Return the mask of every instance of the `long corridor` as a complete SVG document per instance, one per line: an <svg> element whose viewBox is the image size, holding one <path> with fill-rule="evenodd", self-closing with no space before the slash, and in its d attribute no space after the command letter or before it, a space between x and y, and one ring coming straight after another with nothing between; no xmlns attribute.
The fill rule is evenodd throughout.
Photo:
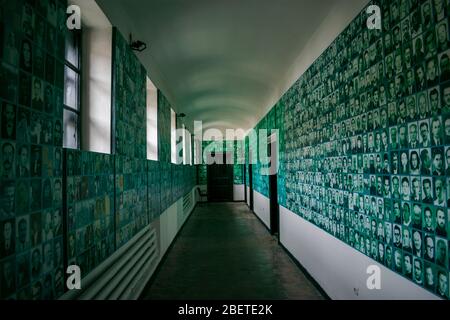
<svg viewBox="0 0 450 320"><path fill-rule="evenodd" d="M204 300L217 299L292 299L301 300L324 299L320 293L278 244L252 212L242 203L210 203L198 205L178 237L156 274L143 293L141 299L200 299Z"/></svg>

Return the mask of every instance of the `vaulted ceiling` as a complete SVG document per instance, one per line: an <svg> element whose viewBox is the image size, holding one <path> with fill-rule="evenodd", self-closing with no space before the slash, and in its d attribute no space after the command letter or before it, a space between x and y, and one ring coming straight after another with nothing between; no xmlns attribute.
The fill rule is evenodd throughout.
<svg viewBox="0 0 450 320"><path fill-rule="evenodd" d="M188 120L202 120L205 128L236 128L251 129L300 74L292 75L292 70L303 54L309 50L308 46L322 25L339 12L339 5L345 5L353 10L344 19L349 20L337 27L341 29L369 1L355 0L95 0L113 25L118 27L126 37L131 31L133 38L146 42L149 48L138 55L148 72L151 79L166 95L176 111L185 113ZM316 57L311 57L309 62L302 61L303 69ZM331 30L338 33L343 30Z"/></svg>

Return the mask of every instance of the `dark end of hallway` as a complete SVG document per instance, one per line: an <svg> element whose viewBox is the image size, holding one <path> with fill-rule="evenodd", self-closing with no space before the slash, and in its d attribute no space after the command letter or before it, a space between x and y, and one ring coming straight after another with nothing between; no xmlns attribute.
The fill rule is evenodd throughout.
<svg viewBox="0 0 450 320"><path fill-rule="evenodd" d="M198 205L182 230L152 279L142 294L141 299L158 300L174 299L183 300L247 299L262 300L269 299L282 300L322 300L323 296L307 277L296 265L278 243L277 239L270 234L263 225L244 203L208 203Z"/></svg>

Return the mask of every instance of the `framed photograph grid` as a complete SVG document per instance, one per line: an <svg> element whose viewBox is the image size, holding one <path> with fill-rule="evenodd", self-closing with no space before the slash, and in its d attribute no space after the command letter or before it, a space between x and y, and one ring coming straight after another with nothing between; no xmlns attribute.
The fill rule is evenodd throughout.
<svg viewBox="0 0 450 320"><path fill-rule="evenodd" d="M160 162L161 176L161 210L162 212L169 208L172 203L173 196L172 191L172 164L167 162Z"/></svg>
<svg viewBox="0 0 450 320"><path fill-rule="evenodd" d="M122 156L115 156L115 178L116 200L115 212L116 234L116 248L120 247L126 243L149 223L147 195L148 190L147 177L147 160L144 160Z"/></svg>
<svg viewBox="0 0 450 320"><path fill-rule="evenodd" d="M38 3L34 1L19 0L15 1L4 1L0 6L0 193L0 299L51 299L63 292L64 279L63 266L62 195L62 103L64 81L63 74L65 29L60 24L65 21L66 1L52 0Z"/></svg>
<svg viewBox="0 0 450 320"><path fill-rule="evenodd" d="M114 84L114 101L115 135L114 137L116 154L142 159L146 159L146 78L147 74L145 69L140 63L138 59L118 30L114 27L114 74L113 78Z"/></svg>
<svg viewBox="0 0 450 320"><path fill-rule="evenodd" d="M450 141L450 96L449 69L446 61L450 58L448 17L450 7L448 1L431 1L408 0L404 1L372 1L382 9L383 31L368 30L366 26L367 14L363 11L288 91L281 100L285 103L284 131L286 203L287 208L368 256L419 285L445 299L449 297L449 174L450 159L447 155Z"/></svg>
<svg viewBox="0 0 450 320"><path fill-rule="evenodd" d="M158 119L157 117L158 125L158 157L159 161L164 162L171 163L171 107L169 102L160 90L158 90Z"/></svg>
<svg viewBox="0 0 450 320"><path fill-rule="evenodd" d="M66 177L66 222L67 245L66 252L68 265L78 265L85 275L101 263L115 251L114 200L114 157L109 155L65 149Z"/></svg>
<svg viewBox="0 0 450 320"><path fill-rule="evenodd" d="M159 162L153 161L147 161L148 175L148 191L149 213L149 222L153 221L155 218L159 217L162 212L161 209L161 188L160 184L161 174L161 170Z"/></svg>

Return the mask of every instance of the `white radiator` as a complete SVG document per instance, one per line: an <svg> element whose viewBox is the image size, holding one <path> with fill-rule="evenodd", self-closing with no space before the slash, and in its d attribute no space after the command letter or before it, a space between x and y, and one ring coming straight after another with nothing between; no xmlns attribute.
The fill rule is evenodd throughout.
<svg viewBox="0 0 450 320"><path fill-rule="evenodd" d="M158 235L155 229L151 224L141 231L126 244L120 248L110 257L88 274L81 282L81 289L68 291L59 299L64 300L131 300L139 297L157 266L159 255L159 242Z"/></svg>
<svg viewBox="0 0 450 320"><path fill-rule="evenodd" d="M183 198L183 211L185 214L189 214L191 209L192 209L192 192L188 192Z"/></svg>

